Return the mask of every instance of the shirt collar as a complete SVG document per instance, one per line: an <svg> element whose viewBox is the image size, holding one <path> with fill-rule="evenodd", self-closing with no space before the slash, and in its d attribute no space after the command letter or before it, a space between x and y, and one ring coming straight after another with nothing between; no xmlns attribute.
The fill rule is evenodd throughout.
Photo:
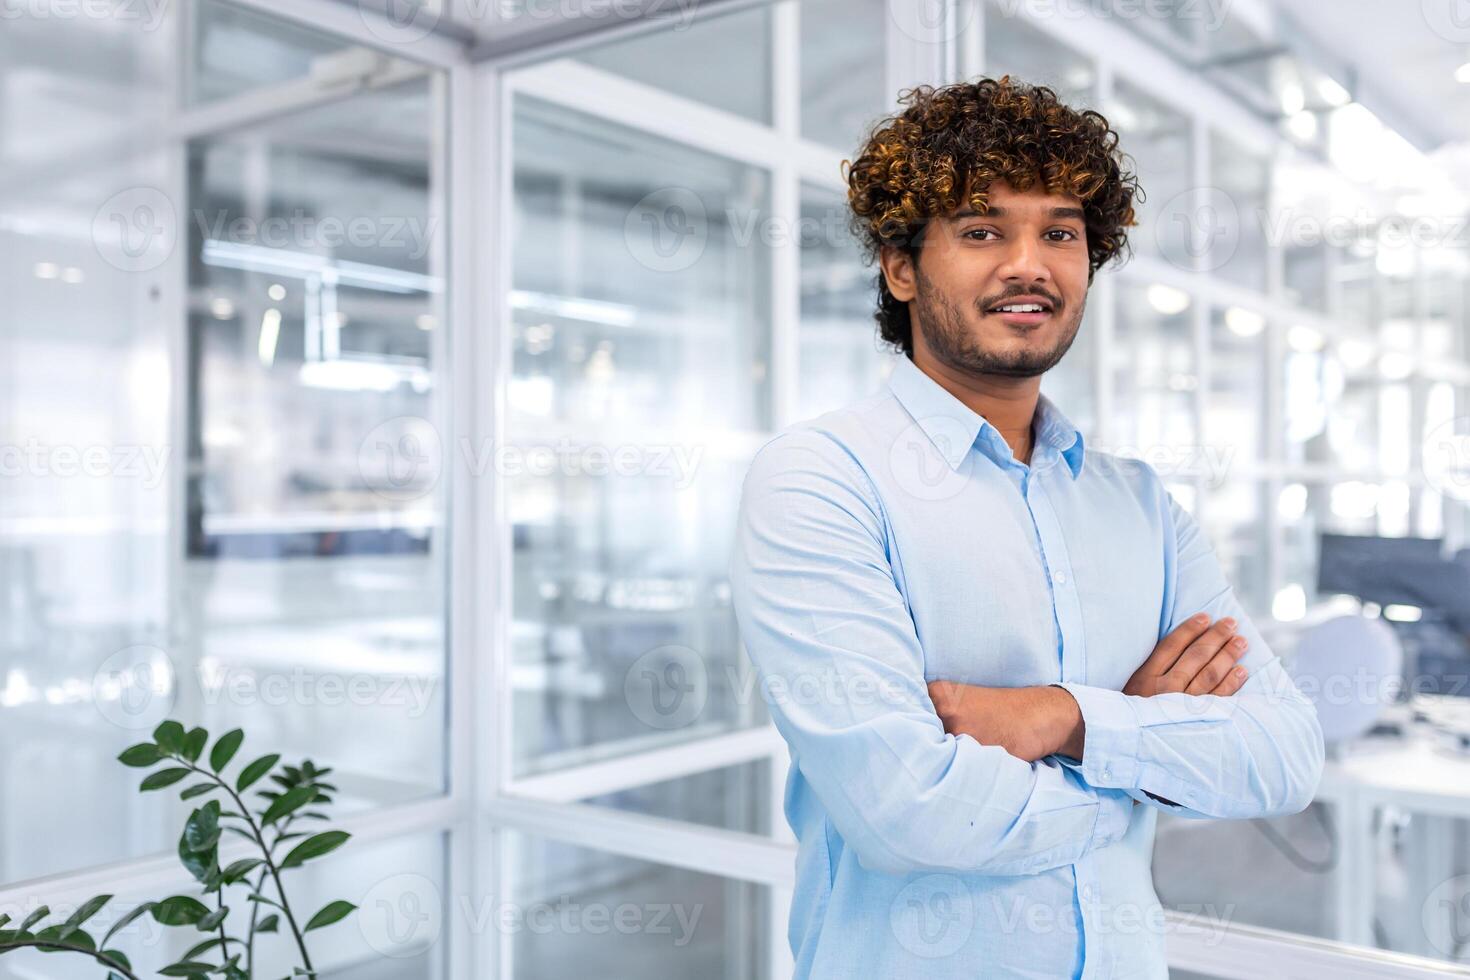
<svg viewBox="0 0 1470 980"><path fill-rule="evenodd" d="M978 440L988 456L999 462L1014 459L1014 453L999 432L990 422L967 406L905 356L898 356L888 382L891 391L928 437L952 469L957 469ZM1082 434L1045 394L1039 394L1035 430L1037 443L1033 450L1033 461L1037 461L1037 451L1048 457L1047 446L1065 460L1074 479L1080 474L1084 458L1084 442Z"/></svg>

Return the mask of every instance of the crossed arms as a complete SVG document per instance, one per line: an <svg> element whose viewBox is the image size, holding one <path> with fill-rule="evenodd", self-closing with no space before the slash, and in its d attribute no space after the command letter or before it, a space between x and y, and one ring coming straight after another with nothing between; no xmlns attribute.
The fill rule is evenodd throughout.
<svg viewBox="0 0 1470 980"><path fill-rule="evenodd" d="M1164 652L1145 656L1132 693L1065 682L1058 686L1013 689L949 686L936 703L924 675L924 655L885 551L877 490L841 448L819 433L793 429L764 446L747 473L731 570L734 604L744 643L763 680L775 724L791 747L793 760L864 868L898 875L921 870L1027 875L1076 862L1126 832L1135 802L1197 817L1250 817L1295 812L1309 804L1321 771L1322 738L1313 707L1294 686L1242 612L1205 538L1170 498L1177 548L1172 553L1179 584L1168 608L1223 619L1233 616L1249 647L1236 656L1251 676L1233 681L1228 674L1198 693L1222 664L1220 650L1183 640L1199 629L1171 621Z"/></svg>

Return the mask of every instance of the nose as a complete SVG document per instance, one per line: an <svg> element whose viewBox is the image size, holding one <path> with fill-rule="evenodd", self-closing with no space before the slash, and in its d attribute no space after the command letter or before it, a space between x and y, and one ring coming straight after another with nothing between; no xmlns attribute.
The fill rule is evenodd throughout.
<svg viewBox="0 0 1470 980"><path fill-rule="evenodd" d="M1025 285L1048 282L1050 278L1048 269L1043 259L1039 242L1030 236L1022 235L1010 239L1003 259L997 270L997 275L1007 282Z"/></svg>

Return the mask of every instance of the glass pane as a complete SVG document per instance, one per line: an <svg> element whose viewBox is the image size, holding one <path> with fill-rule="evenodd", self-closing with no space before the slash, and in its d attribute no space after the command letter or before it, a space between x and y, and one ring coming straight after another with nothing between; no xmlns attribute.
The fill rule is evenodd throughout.
<svg viewBox="0 0 1470 980"><path fill-rule="evenodd" d="M1218 275L1236 284L1260 291L1265 291L1271 172L1270 160L1257 156L1217 133L1211 132L1210 182L1212 198L1217 192L1221 196L1208 204L1226 217L1222 233L1211 235L1212 244L1206 265Z"/></svg>
<svg viewBox="0 0 1470 980"><path fill-rule="evenodd" d="M587 799L581 802L637 813L759 835L772 833L771 764L767 759L659 782Z"/></svg>
<svg viewBox="0 0 1470 980"><path fill-rule="evenodd" d="M1115 84L1113 97L1105 107L1105 115L1120 136L1120 147L1132 158L1128 166L1135 167L1144 198L1134 206L1138 225L1128 230L1130 244L1138 254L1159 256L1183 269L1193 269L1200 249L1199 236L1202 230L1192 227L1191 216L1195 214L1197 202L1193 193L1190 119L1120 78Z"/></svg>
<svg viewBox="0 0 1470 980"><path fill-rule="evenodd" d="M801 288L798 418L807 418L847 405L879 389L887 379L897 356L880 340L874 316L876 267L867 267L847 225L848 210L844 198L834 192L804 184L802 189L800 238Z"/></svg>
<svg viewBox="0 0 1470 980"><path fill-rule="evenodd" d="M570 977L657 977L661 980L761 980L770 976L770 942L779 941L770 928L770 894L765 887L656 864L515 833L509 837L514 861L510 908L502 909L501 924L511 935L515 980L563 980Z"/></svg>
<svg viewBox="0 0 1470 980"><path fill-rule="evenodd" d="M1157 284L1146 286L1127 282L1119 284L1115 341L1108 357L1115 396L1114 414L1109 423L1114 452L1127 451L1142 457L1165 477L1193 464L1194 460L1179 454L1197 445L1194 399L1198 382L1190 314L1191 296L1177 289Z"/></svg>
<svg viewBox="0 0 1470 980"><path fill-rule="evenodd" d="M983 65L970 74L980 74L997 79L1007 74L1026 83L1050 87L1066 103L1075 107L1090 107L1094 105L1095 68L1091 59L1063 45L1036 28L1029 25L1021 15L1007 16L1008 11L1014 12L1014 6L1006 2L983 7L984 39Z"/></svg>
<svg viewBox="0 0 1470 980"><path fill-rule="evenodd" d="M1204 449L1211 457L1202 461L1211 471L1208 475L1217 482L1229 470L1242 465L1247 466L1265 459L1262 437L1266 404L1265 317L1258 312L1241 307L1214 308L1211 314L1209 391L1205 404L1204 429Z"/></svg>
<svg viewBox="0 0 1470 980"><path fill-rule="evenodd" d="M856 153L869 124L897 109L885 87L885 39L889 21L885 0L804 0L799 4L801 87L801 129L803 137L835 148L849 154Z"/></svg>
<svg viewBox="0 0 1470 980"><path fill-rule="evenodd" d="M771 122L771 12L765 5L721 16L701 16L687 24L681 21L685 8L674 3L652 13L673 20L673 27L578 52L574 60L691 100L763 123Z"/></svg>
<svg viewBox="0 0 1470 980"><path fill-rule="evenodd" d="M308 79L315 73L329 73L335 64L345 64L344 57L367 52L344 39L276 19L222 0L195 0L191 13L192 42L187 95L189 103L200 104L287 82Z"/></svg>
<svg viewBox="0 0 1470 980"><path fill-rule="evenodd" d="M769 423L769 249L747 223L768 210L766 173L528 98L518 101L515 114L514 363L508 407L515 459L502 462L514 534L515 757L518 774L550 769L762 722L764 707L741 690L747 667L739 651L726 574L741 476Z"/></svg>
<svg viewBox="0 0 1470 980"><path fill-rule="evenodd" d="M138 739L128 700L108 680L139 662L141 673L170 666L173 566L171 488L183 465L169 425L174 399L170 355L176 331L168 313L178 298L178 246L184 208L172 186L171 154L142 138L174 103L176 5L164 10L161 30L145 30L137 11L103 4L96 16L26 17L15 7L0 26L0 167L6 175L0 198L0 510L0 882L14 882L173 848L179 825L160 830L180 807L161 793L139 798L136 775L115 757ZM152 685L137 690L145 704L152 699Z"/></svg>
<svg viewBox="0 0 1470 980"><path fill-rule="evenodd" d="M431 176L440 104L428 79L362 95L253 129L191 142L188 416L187 555L182 597L188 638L185 665L199 676L203 706L182 702L210 728L240 726L269 737L287 752L318 753L328 744L348 809L413 799L444 790L446 761L445 624L446 495L441 448L450 444L435 336L441 319L442 253L435 241L442 189Z"/></svg>

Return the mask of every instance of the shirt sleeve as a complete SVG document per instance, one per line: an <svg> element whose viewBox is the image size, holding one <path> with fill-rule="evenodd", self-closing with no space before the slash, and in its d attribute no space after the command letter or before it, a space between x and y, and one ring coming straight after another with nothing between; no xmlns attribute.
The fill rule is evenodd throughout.
<svg viewBox="0 0 1470 980"><path fill-rule="evenodd" d="M1299 812L1313 800L1325 757L1323 737L1314 706L1299 691L1242 606L1222 573L1215 551L1194 520L1153 475L1166 515L1166 588L1159 639L1202 610L1213 620L1231 616L1250 645L1240 661L1251 673L1241 689L1228 697L1174 693L1143 697L1076 683L1060 684L1078 700L1085 726L1082 761L1057 757L1095 786L1123 789L1140 802L1184 816L1218 818L1255 818Z"/></svg>
<svg viewBox="0 0 1470 980"><path fill-rule="evenodd" d="M731 572L733 602L744 645L755 666L776 726L790 746L792 760L823 805L831 822L867 870L900 875L920 870L1012 875L1036 873L1070 864L1123 836L1134 804L1124 791L1094 787L1052 758L1032 764L966 736L947 735L928 695L923 651L888 557L881 502L869 478L839 444L821 432L797 428L778 435L757 453L743 486Z"/></svg>

